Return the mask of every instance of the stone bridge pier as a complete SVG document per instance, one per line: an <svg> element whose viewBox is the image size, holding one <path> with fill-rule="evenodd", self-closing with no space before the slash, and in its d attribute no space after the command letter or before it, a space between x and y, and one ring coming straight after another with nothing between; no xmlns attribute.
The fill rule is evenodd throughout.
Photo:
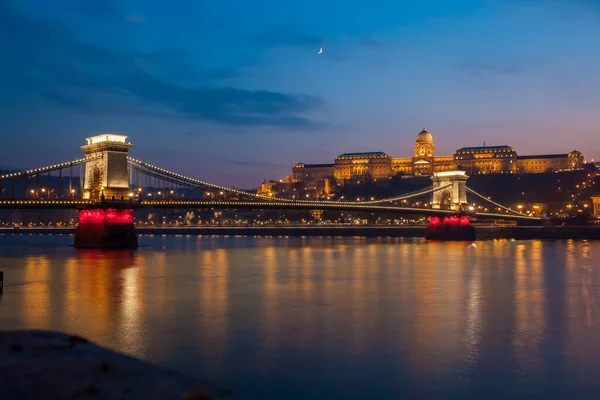
<svg viewBox="0 0 600 400"><path fill-rule="evenodd" d="M432 178L434 191L432 192L431 206L435 209L439 209L460 210L463 206L467 205L466 188L466 182L468 178L465 171L446 171L434 173ZM434 189L445 187L439 190Z"/></svg>

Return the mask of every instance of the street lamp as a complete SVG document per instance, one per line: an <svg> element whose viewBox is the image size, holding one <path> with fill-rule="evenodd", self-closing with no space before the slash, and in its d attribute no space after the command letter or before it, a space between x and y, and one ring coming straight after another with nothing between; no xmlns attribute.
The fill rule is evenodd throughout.
<svg viewBox="0 0 600 400"><path fill-rule="evenodd" d="M35 191L32 189L31 188L30 193L32 198L34 198Z"/></svg>

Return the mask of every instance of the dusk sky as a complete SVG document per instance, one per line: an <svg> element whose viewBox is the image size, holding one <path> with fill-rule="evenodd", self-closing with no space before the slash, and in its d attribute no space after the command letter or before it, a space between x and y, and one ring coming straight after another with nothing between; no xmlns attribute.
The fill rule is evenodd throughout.
<svg viewBox="0 0 600 400"><path fill-rule="evenodd" d="M576 148L588 159L600 158L600 2L596 0L395 0L359 1L175 0L0 0L0 131L3 141L0 151L0 166L15 168L35 167L79 157L86 137L105 132L124 133L133 144L132 156L174 171L227 186L255 187L265 179L279 179L291 174L293 163L329 163L342 152L384 151L395 157L411 156L415 136L425 125L433 135L438 155L449 155L462 146L509 144L520 154L565 153Z"/></svg>

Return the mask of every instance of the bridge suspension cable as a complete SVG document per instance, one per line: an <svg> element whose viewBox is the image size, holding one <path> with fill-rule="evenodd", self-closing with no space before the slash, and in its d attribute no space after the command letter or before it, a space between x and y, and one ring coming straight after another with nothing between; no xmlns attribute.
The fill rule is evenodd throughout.
<svg viewBox="0 0 600 400"><path fill-rule="evenodd" d="M94 156L77 159L67 162L46 166L34 169L9 173L4 175L0 175L0 180L9 179L13 179L26 176L39 175L37 174L43 173L50 172L62 169L96 160L102 158L102 154Z"/></svg>
<svg viewBox="0 0 600 400"><path fill-rule="evenodd" d="M164 179L170 178L172 182L182 184L191 185L187 187L209 188L226 192L238 195L246 196L264 201L272 201L292 203L314 204L314 205L331 203L362 204L377 204L387 202L402 200L441 190L453 185L451 183L437 188L431 187L423 189L410 193L395 197L371 201L356 202L352 201L339 201L335 202L323 201L314 201L298 199L295 200L275 197L268 197L235 189L228 188L203 181L170 171L139 160L128 157L128 161L136 170L141 171L147 170L154 173L153 177Z"/></svg>
<svg viewBox="0 0 600 400"><path fill-rule="evenodd" d="M160 174L152 171L141 168L132 164L131 166L132 170L141 173L146 176L162 180L163 181L175 184L180 186L192 189L195 189L199 186L188 182L174 178L164 174Z"/></svg>
<svg viewBox="0 0 600 400"><path fill-rule="evenodd" d="M484 200L500 208L518 215L527 217L526 215L517 211L513 210L494 201L468 187L465 187L467 191L474 194L474 195L478 196Z"/></svg>
<svg viewBox="0 0 600 400"><path fill-rule="evenodd" d="M256 198L263 200L269 199L267 197L252 193L245 192L237 189L233 189L213 184L193 178L169 171L165 169L128 157L128 160L131 165L144 169L149 170L164 176L169 176L177 180L182 183L184 182L198 188L209 188L226 192L232 194L241 195ZM286 198L281 200L287 200Z"/></svg>
<svg viewBox="0 0 600 400"><path fill-rule="evenodd" d="M377 204L385 202L401 201L407 199L442 190L454 184L449 182L449 184L442 186L436 188L432 186L413 192L394 197L377 200L367 201L360 203L367 204Z"/></svg>

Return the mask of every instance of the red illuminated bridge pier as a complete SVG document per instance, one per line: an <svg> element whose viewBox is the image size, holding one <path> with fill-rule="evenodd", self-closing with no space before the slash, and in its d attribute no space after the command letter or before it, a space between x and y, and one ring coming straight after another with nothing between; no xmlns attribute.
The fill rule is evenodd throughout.
<svg viewBox="0 0 600 400"><path fill-rule="evenodd" d="M115 205L109 205L102 207L87 208L79 210L79 222L75 236L75 248L110 248L135 249L139 246L136 231L134 224L133 209L129 208L115 208Z"/></svg>
<svg viewBox="0 0 600 400"><path fill-rule="evenodd" d="M470 217L463 215L464 216L436 217L432 217L426 232L426 239L431 240L454 241L476 241L476 232L470 221Z"/></svg>

